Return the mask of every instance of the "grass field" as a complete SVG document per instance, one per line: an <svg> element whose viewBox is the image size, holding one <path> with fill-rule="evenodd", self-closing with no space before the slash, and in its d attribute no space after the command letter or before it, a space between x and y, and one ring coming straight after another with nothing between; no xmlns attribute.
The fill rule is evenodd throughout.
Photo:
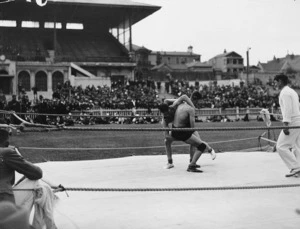
<svg viewBox="0 0 300 229"><path fill-rule="evenodd" d="M163 136L163 132L151 131L141 131L137 132L129 131L70 131L62 130L64 131L44 132L24 132L19 135L15 135L11 137L11 144L19 147L22 154L25 158L33 162L58 161L89 160L115 158L138 155L160 155L165 154ZM200 135L203 140L209 142L217 153L232 151L242 151L251 148L258 148L258 136L262 134L266 130L236 131L226 131L199 131ZM239 121L240 122L222 123L196 123L196 127L210 128L239 127L265 127L265 123L254 121L247 122ZM97 127L118 128L160 128L161 124L125 125L110 124L112 125L101 125ZM188 153L188 146L182 142L175 142L173 149L174 154ZM279 130L271 131L271 138L278 137ZM255 138L250 140L236 141L231 141L238 139L246 139L249 138ZM274 122L272 126L280 126L280 122ZM267 142L263 141L263 145L267 145Z"/></svg>

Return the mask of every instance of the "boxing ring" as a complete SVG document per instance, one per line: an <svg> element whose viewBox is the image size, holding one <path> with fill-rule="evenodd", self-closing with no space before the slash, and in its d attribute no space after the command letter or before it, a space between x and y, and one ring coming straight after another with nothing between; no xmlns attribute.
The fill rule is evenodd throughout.
<svg viewBox="0 0 300 229"><path fill-rule="evenodd" d="M137 156L115 159L88 161L64 162L49 162L40 164L46 179L58 181L67 187L68 197L64 192L58 193L60 201L55 210L55 218L57 226L65 229L79 228L83 229L98 228L122 228L126 229L139 228L155 229L160 228L251 228L295 228L299 228L300 222L300 216L296 212L300 207L299 178L286 179L282 173L285 168L277 154L257 152L241 153L237 152L218 154L216 161L212 161L209 155L204 155L201 159L201 167L205 172L201 174L190 173L186 172L188 155L174 155L175 167L169 170L163 169L165 156ZM73 192L71 187L78 187ZM276 188L272 186L280 183ZM230 187L237 187L231 190ZM210 186L210 190L205 189Z"/></svg>
<svg viewBox="0 0 300 229"><path fill-rule="evenodd" d="M171 229L175 228L186 229L226 228L245 229L272 228L276 229L287 228L299 228L300 222L300 197L299 193L300 179L295 177L287 178L283 175L286 168L276 153L270 152L251 152L229 152L217 154L217 159L212 161L208 154L202 154L201 159L201 168L205 173L188 173L186 169L189 159L189 155L173 155L175 167L168 170L163 168L166 159L166 155L142 156L135 156L113 159L85 161L49 162L37 164L44 170L44 179L57 181L65 186L68 195L64 192L57 193L60 199L55 209L55 221L58 228L71 229L75 228L86 229L94 228L151 229L162 228ZM167 129L159 128L136 128L130 129L122 128L87 128L94 131L162 131ZM76 131L86 129L81 127L57 127L57 129L71 130ZM223 131L245 130L258 129L250 126L249 128L229 128ZM257 139L276 143L263 134ZM261 127L261 130L271 130L277 127ZM208 131L216 131L216 128L207 128Z"/></svg>

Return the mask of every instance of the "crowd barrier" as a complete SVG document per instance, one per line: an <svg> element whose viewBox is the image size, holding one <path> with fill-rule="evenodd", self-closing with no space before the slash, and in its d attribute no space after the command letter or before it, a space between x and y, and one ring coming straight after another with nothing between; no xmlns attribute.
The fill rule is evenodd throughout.
<svg viewBox="0 0 300 229"><path fill-rule="evenodd" d="M235 107L237 108L229 108L225 109L217 108L212 108L196 109L195 116L199 119L205 120L208 116L226 116L232 120L244 118L247 113L249 120L257 119L259 112L264 108L241 108ZM76 111L71 112L71 116L77 117L81 115L104 116L110 117L117 116L161 116L160 110L156 109L151 109L150 113L148 109L135 109L137 110L129 109L117 109L119 110L113 109L92 109L94 110ZM33 120L39 115L43 115L43 114L33 113L18 113L19 116L24 118L26 116ZM11 114L3 112L0 112L0 118L9 118ZM280 114L280 110L270 109L270 113L275 114ZM57 114L45 114L49 116L60 116ZM65 115L60 115L63 116Z"/></svg>

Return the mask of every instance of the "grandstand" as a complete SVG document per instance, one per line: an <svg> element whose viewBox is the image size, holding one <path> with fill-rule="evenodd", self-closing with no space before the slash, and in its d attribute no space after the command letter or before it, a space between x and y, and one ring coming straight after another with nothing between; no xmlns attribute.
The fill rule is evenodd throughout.
<svg viewBox="0 0 300 229"><path fill-rule="evenodd" d="M49 0L43 8L23 0L19 0L1 4L0 13L0 86L8 98L13 94L18 94L22 86L31 100L34 96L33 87L38 89L39 94L47 98L51 97L58 82L63 83L69 80L74 86L81 85L86 86L92 83L95 87L110 83L115 80L132 80L134 76L134 70L136 63L131 59L132 43L132 26L157 11L161 7L126 0Z"/></svg>

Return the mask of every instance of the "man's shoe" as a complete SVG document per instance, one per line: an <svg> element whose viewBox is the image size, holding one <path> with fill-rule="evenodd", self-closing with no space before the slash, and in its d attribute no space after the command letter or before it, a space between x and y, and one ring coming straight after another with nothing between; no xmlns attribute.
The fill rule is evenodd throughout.
<svg viewBox="0 0 300 229"><path fill-rule="evenodd" d="M300 168L296 169L292 169L289 174L286 174L285 177L292 177L293 176L298 177L300 174Z"/></svg>
<svg viewBox="0 0 300 229"><path fill-rule="evenodd" d="M197 164L195 166L196 168L200 168L201 166Z"/></svg>
<svg viewBox="0 0 300 229"><path fill-rule="evenodd" d="M216 158L216 154L214 150L214 149L211 148L208 152L212 155L211 156L212 160L215 160Z"/></svg>
<svg viewBox="0 0 300 229"><path fill-rule="evenodd" d="M187 169L188 172L202 173L203 171L196 168L196 167L194 164L193 166L189 165Z"/></svg>
<svg viewBox="0 0 300 229"><path fill-rule="evenodd" d="M174 167L174 165L169 163L163 168L168 169L170 169Z"/></svg>

